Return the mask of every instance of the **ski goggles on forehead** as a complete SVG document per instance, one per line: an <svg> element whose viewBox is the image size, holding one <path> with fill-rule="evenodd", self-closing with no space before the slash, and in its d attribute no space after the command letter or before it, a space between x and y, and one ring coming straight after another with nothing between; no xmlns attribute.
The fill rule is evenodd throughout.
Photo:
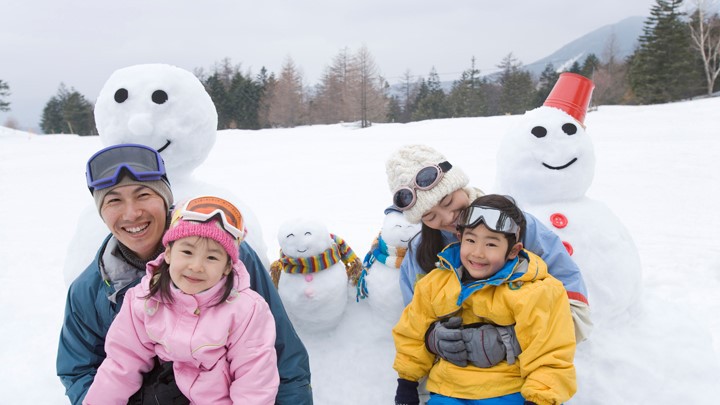
<svg viewBox="0 0 720 405"><path fill-rule="evenodd" d="M162 157L157 151L144 145L136 144L120 144L105 148L97 152L88 160L86 168L86 177L88 188L92 192L117 185L125 171L137 181L150 181L166 179L166 171Z"/></svg>
<svg viewBox="0 0 720 405"><path fill-rule="evenodd" d="M171 222L171 226L181 219L198 222L207 222L215 218L219 219L221 227L238 240L242 240L246 233L243 217L238 209L231 203L221 198L208 196L194 198L188 201L175 211Z"/></svg>
<svg viewBox="0 0 720 405"><path fill-rule="evenodd" d="M509 216L505 213L495 208L480 206L471 206L465 209L458 215L457 224L458 227L467 228L465 227L473 228L477 226L482 222L487 228L493 231L502 233L515 235L517 240L519 241L520 226Z"/></svg>
<svg viewBox="0 0 720 405"><path fill-rule="evenodd" d="M408 186L401 187L394 192L393 197L393 203L400 211L404 211L413 207L417 200L416 190L428 190L432 188L440 182L446 172L447 172L453 167L449 162L445 161L435 165L427 166L418 171L413 180L413 183Z"/></svg>

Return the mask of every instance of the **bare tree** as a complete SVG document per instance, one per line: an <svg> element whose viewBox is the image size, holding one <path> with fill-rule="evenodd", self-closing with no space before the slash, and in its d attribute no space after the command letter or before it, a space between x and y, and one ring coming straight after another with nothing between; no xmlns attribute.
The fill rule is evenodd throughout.
<svg viewBox="0 0 720 405"><path fill-rule="evenodd" d="M372 56L364 44L358 51L354 59L354 63L357 67L353 70L357 72L359 99L359 104L354 108L359 108L361 125L364 128L370 126L372 121L377 121L384 120L387 113L387 99L383 91L386 86L385 81L380 75L377 67Z"/></svg>
<svg viewBox="0 0 720 405"><path fill-rule="evenodd" d="M694 47L700 54L702 60L706 78L707 90L707 94L712 94L714 88L714 84L720 73L720 20L717 13L708 14L710 9L716 9L717 3L715 0L691 0L697 9L691 14L692 18L690 23L691 35Z"/></svg>
<svg viewBox="0 0 720 405"><path fill-rule="evenodd" d="M304 100L304 94L302 82L302 76L291 57L287 57L283 64L281 73L274 85L270 96L268 116L268 121L271 126L290 127L304 124L306 115Z"/></svg>

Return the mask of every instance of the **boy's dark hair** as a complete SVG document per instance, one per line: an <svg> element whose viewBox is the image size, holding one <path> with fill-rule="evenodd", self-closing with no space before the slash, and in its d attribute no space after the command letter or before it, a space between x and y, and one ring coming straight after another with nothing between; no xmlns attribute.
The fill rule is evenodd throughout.
<svg viewBox="0 0 720 405"><path fill-rule="evenodd" d="M503 212L516 222L520 228L519 237L519 241L514 234L503 234L508 241L508 253L514 244L522 240L526 231L526 221L524 213L520 209L511 197L495 194L489 194L480 197L473 201L469 206L486 207L494 208ZM466 227L459 225L457 227L458 231L462 234Z"/></svg>
<svg viewBox="0 0 720 405"><path fill-rule="evenodd" d="M147 299L159 293L163 300L170 303L175 302L170 291L172 282L169 270L169 265L164 259L156 269L150 283L149 293L142 298ZM211 306L216 306L224 302L229 297L233 290L235 273L234 271L230 271L225 280L224 292L219 301ZM173 246L174 242L170 242L168 246L170 248ZM231 259L228 254L227 261L231 264Z"/></svg>

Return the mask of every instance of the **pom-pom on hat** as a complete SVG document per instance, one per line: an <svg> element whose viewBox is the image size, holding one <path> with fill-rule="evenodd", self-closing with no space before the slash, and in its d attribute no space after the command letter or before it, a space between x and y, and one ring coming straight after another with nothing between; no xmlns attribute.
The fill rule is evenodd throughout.
<svg viewBox="0 0 720 405"><path fill-rule="evenodd" d="M584 126L584 121L591 98L594 87L594 83L589 79L581 75L569 72L561 73L555 85L551 91L543 105L556 108L562 110L577 120L580 124Z"/></svg>
<svg viewBox="0 0 720 405"><path fill-rule="evenodd" d="M205 222L187 219L183 217L183 211L186 205L184 201L173 212L170 226L164 235L162 241L163 245L167 248L170 243L183 238L190 237L202 237L212 239L222 246L229 256L234 264L239 261L239 248L242 238L233 236L230 232L224 229L222 223L222 219L217 217L213 217Z"/></svg>
<svg viewBox="0 0 720 405"><path fill-rule="evenodd" d="M389 189L393 193L403 187L413 188L416 195L415 204L402 212L410 223L420 223L423 214L439 203L445 196L467 186L469 182L468 178L460 168L453 166L446 172L438 183L428 190L421 190L413 187L415 179L419 171L426 167L440 164L448 161L440 152L426 145L407 145L395 151L386 162L386 171Z"/></svg>

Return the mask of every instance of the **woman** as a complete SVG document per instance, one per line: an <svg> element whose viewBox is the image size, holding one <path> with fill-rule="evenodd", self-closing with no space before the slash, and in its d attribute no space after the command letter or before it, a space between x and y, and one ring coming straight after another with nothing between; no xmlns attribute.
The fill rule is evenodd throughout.
<svg viewBox="0 0 720 405"><path fill-rule="evenodd" d="M401 265L400 283L403 299L406 305L411 301L416 281L436 267L437 255L447 245L458 240L456 236L456 223L459 212L470 205L471 201L484 194L480 189L468 186L469 180L463 171L449 162L440 152L426 145L407 145L395 151L386 162L388 184L393 194L393 204L402 211L408 221L412 223L422 222L421 232L411 241L410 248ZM592 329L587 298L587 291L579 269L569 256L560 239L532 215L524 213L527 223L527 230L522 242L527 249L539 255L547 264L551 275L561 281L567 291L574 322L576 339L578 343L586 339ZM461 338L459 331L448 330L448 323L436 323L427 335L428 349L444 358L468 355L468 362L473 355L462 351L458 344L443 341ZM451 320L449 329L457 329L460 325ZM484 342L474 342L484 347L488 345L486 338ZM482 340L482 333L477 333L477 337ZM499 331L498 336L505 335L504 331ZM468 339L469 332L463 332Z"/></svg>

